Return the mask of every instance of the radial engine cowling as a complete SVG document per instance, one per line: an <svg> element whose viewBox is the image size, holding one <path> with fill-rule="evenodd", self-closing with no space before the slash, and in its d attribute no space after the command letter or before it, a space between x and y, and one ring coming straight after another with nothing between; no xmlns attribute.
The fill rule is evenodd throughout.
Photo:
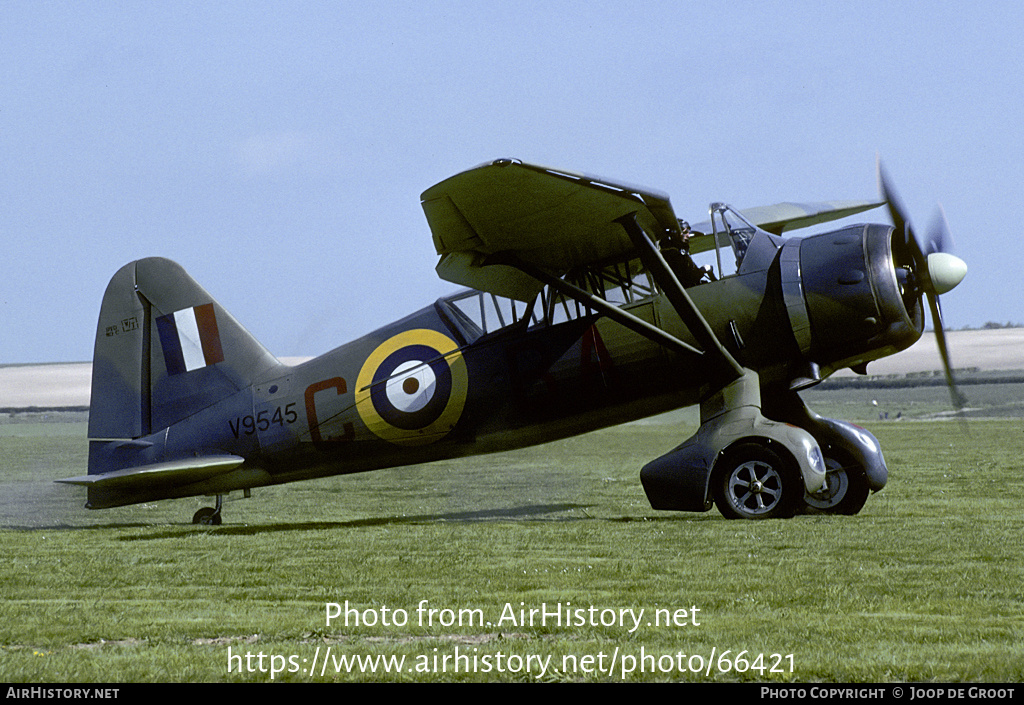
<svg viewBox="0 0 1024 705"><path fill-rule="evenodd" d="M909 254L901 252L900 241L894 238L894 228L884 225L858 225L800 239L799 252L800 276L805 301L809 336L805 334L804 353L824 371L857 366L907 348L919 339L924 328L924 315L920 295L908 287L906 281Z"/></svg>

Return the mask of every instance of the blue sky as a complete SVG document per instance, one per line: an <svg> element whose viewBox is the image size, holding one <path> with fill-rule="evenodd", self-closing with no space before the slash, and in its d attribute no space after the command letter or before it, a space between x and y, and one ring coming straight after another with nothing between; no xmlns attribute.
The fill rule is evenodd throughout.
<svg viewBox="0 0 1024 705"><path fill-rule="evenodd" d="M0 16L0 205L0 242L4 252L0 285L0 363L89 360L102 291L117 268L138 257L158 255L177 260L272 351L279 355L318 355L456 289L435 276L436 258L418 194L451 174L505 155L644 185L670 193L678 217L702 221L709 201L723 200L741 208L769 203L875 197L875 156L880 153L919 229L926 227L940 201L969 276L942 301L948 327L1023 320L1019 223L1024 199L1024 53L1018 46L1024 6L1013 2L733 2L727 3L639 2L48 2L8 0Z"/></svg>

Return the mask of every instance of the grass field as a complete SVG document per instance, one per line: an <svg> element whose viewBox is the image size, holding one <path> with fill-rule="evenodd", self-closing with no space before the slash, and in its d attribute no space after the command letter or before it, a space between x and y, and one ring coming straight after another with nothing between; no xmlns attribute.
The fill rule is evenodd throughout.
<svg viewBox="0 0 1024 705"><path fill-rule="evenodd" d="M84 511L82 490L52 484L51 479L82 473L86 460L84 423L26 423L0 426L0 677L10 682L462 680L703 681L1021 681L1024 677L1024 423L1020 420L866 422L883 444L890 470L890 484L855 517L808 516L762 522L729 522L717 514L669 514L649 509L638 479L639 467L693 432L695 417L687 411L672 418L624 426L533 449L258 490L251 499L226 503L223 527L197 527L188 522L199 501L181 500L96 512ZM520 610L570 611L568 622L520 620ZM831 400L854 417L875 418L877 405ZM326 623L329 603L353 610ZM352 662L353 657L405 659Z"/></svg>

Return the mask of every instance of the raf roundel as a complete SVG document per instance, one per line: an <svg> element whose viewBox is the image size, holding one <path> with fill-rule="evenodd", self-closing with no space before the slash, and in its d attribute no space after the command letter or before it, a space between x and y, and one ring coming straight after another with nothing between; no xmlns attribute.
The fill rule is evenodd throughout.
<svg viewBox="0 0 1024 705"><path fill-rule="evenodd" d="M403 445L420 445L434 442L448 434L460 418L467 397L468 377L465 361L455 342L441 333L426 329L416 329L402 332L390 338L376 348L364 362L357 379L357 408L362 420L371 431L384 440Z"/></svg>

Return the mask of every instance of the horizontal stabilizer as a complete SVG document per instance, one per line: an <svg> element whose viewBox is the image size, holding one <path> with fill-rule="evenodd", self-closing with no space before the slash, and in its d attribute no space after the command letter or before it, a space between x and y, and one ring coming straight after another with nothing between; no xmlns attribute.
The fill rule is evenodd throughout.
<svg viewBox="0 0 1024 705"><path fill-rule="evenodd" d="M121 490L144 486L150 488L157 486L177 486L196 483L238 468L245 461L242 457L231 455L216 455L201 457L192 457L183 459L133 467L100 474L94 474L62 479L55 481L60 483L80 485L92 488L115 489Z"/></svg>

